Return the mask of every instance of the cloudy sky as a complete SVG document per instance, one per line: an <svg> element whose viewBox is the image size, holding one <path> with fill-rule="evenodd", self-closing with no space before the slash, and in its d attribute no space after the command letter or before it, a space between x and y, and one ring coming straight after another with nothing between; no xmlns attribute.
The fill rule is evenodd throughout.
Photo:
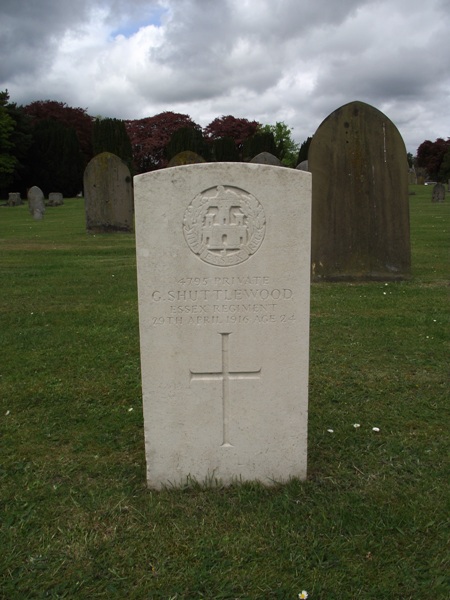
<svg viewBox="0 0 450 600"><path fill-rule="evenodd" d="M398 127L408 150L414 154L421 141L450 136L450 0L0 0L0 90L8 89L11 101L21 104L48 99L66 102L69 106L86 108L89 115L133 119L151 116L166 110L188 114L203 127L217 117L229 114L271 124L281 120L293 129L293 137L300 143L315 131L323 119L335 109L352 100L362 100L384 112Z"/></svg>

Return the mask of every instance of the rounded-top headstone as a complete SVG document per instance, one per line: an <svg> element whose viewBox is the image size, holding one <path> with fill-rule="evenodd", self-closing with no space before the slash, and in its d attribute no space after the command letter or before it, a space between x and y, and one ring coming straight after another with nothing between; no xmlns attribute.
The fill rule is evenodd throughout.
<svg viewBox="0 0 450 600"><path fill-rule="evenodd" d="M117 156L108 152L104 152L95 156L88 164L84 173L84 189L87 232L114 232L118 231L131 232L134 228L134 212L132 180L128 166Z"/></svg>
<svg viewBox="0 0 450 600"><path fill-rule="evenodd" d="M191 164L195 164L207 162L201 156L196 153L192 151L182 151L174 156L168 163L168 167L173 167L186 165Z"/></svg>
<svg viewBox="0 0 450 600"><path fill-rule="evenodd" d="M314 135L309 149L308 162L312 177L312 276L314 280L383 280L402 279L408 277L410 272L410 242L407 159L405 146L399 131L386 115L370 105L357 101L339 107L323 121Z"/></svg>
<svg viewBox="0 0 450 600"><path fill-rule="evenodd" d="M27 196L28 200L29 210L35 220L40 220L43 218L45 211L45 206L44 195L41 189L37 186L32 186L28 191Z"/></svg>
<svg viewBox="0 0 450 600"><path fill-rule="evenodd" d="M444 202L445 198L445 187L443 183L436 183L433 187L432 198L432 202Z"/></svg>
<svg viewBox="0 0 450 600"><path fill-rule="evenodd" d="M309 171L308 160L304 160L297 165L296 169L299 170L305 171Z"/></svg>
<svg viewBox="0 0 450 600"><path fill-rule="evenodd" d="M262 164L267 165L278 166L282 166L281 161L277 157L272 154L268 152L261 152L249 161L251 163Z"/></svg>

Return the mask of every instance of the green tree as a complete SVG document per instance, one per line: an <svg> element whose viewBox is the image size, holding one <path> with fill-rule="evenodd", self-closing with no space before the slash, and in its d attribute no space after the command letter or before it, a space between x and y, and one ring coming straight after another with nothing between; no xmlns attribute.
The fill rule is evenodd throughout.
<svg viewBox="0 0 450 600"><path fill-rule="evenodd" d="M217 138L212 141L212 151L213 159L217 162L238 162L240 159L238 150L236 146L235 141L232 137L225 136Z"/></svg>
<svg viewBox="0 0 450 600"><path fill-rule="evenodd" d="M131 142L127 133L124 121L113 118L97 118L93 126L92 145L94 155L104 152L110 152L122 159L132 172L132 162L133 162Z"/></svg>
<svg viewBox="0 0 450 600"><path fill-rule="evenodd" d="M278 149L273 132L271 131L261 129L255 133L252 137L245 141L243 145L243 156L244 160L250 160L262 152L267 152L279 158L278 153Z"/></svg>
<svg viewBox="0 0 450 600"><path fill-rule="evenodd" d="M429 140L425 140L418 148L417 151L416 162L417 166L423 168L427 173L429 178L433 180L441 180L441 165L445 156L450 149L450 137L445 140L442 138L438 138L434 143Z"/></svg>
<svg viewBox="0 0 450 600"><path fill-rule="evenodd" d="M292 135L293 129L289 128L284 122L276 122L275 125L265 125L258 131L263 132L271 132L274 137L276 151L272 152L281 160L282 164L288 167L295 167L299 148L298 144L293 140Z"/></svg>
<svg viewBox="0 0 450 600"><path fill-rule="evenodd" d="M407 155L407 159L408 165L410 168L414 166L414 157L412 153L408 152Z"/></svg>
<svg viewBox="0 0 450 600"><path fill-rule="evenodd" d="M244 118L237 118L231 115L215 118L209 125L204 128L204 132L206 139L213 143L220 138L230 138L234 140L238 156L238 160L242 160L243 156L243 145L245 141L254 135L260 126L259 122L251 121L251 122ZM221 143L219 143L217 149L220 155L221 150L225 148L220 149ZM229 143L228 141L225 143L228 148ZM235 160L233 157L228 160Z"/></svg>
<svg viewBox="0 0 450 600"><path fill-rule="evenodd" d="M439 181L445 182L449 180L450 180L450 148L444 155L441 163L438 175L439 179Z"/></svg>
<svg viewBox="0 0 450 600"><path fill-rule="evenodd" d="M308 157L309 147L311 143L312 139L312 137L308 137L300 146L300 147L297 159L297 165L306 160L308 160Z"/></svg>
<svg viewBox="0 0 450 600"><path fill-rule="evenodd" d="M14 175L18 162L13 153L14 144L12 140L12 136L14 131L15 122L9 114L7 108L9 96L7 91L0 93L0 188L3 192L14 180Z"/></svg>
<svg viewBox="0 0 450 600"><path fill-rule="evenodd" d="M186 126L188 127L183 127L173 132L169 142L166 147L166 153L168 160L171 160L173 157L181 152L188 151L194 152L206 160L208 160L210 155L209 147L205 140L200 126Z"/></svg>
<svg viewBox="0 0 450 600"><path fill-rule="evenodd" d="M52 119L37 121L33 131L33 142L29 151L28 185L38 185L46 195L52 191L58 191L69 197L78 193L82 188L83 168L84 162L76 132L73 127L68 127L61 123Z"/></svg>

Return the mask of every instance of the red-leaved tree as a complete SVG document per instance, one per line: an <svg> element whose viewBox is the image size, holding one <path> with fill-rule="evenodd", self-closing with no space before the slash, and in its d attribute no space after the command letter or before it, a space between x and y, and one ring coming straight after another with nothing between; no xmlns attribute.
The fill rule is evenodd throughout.
<svg viewBox="0 0 450 600"><path fill-rule="evenodd" d="M431 179L435 180L439 180L439 173L443 160L444 156L450 149L450 137L445 140L442 138L438 138L434 143L429 140L425 140L419 147L417 151L416 162L416 166L423 168Z"/></svg>
<svg viewBox="0 0 450 600"><path fill-rule="evenodd" d="M188 115L166 111L157 115L137 120L131 120L125 121L126 129L131 142L133 155L134 169L135 174L143 173L149 171L158 169L167 166L168 160L165 151L165 149L170 140L173 133L183 127L187 127L200 128Z"/></svg>
<svg viewBox="0 0 450 600"><path fill-rule="evenodd" d="M75 130L85 164L92 158L92 134L94 118L87 114L86 109L69 107L66 103L48 100L43 101L34 101L23 108L24 112L31 117L32 123L37 123L44 120L54 120L62 124Z"/></svg>
<svg viewBox="0 0 450 600"><path fill-rule="evenodd" d="M204 131L206 138L212 141L221 138L232 138L234 141L240 157L242 158L243 145L245 141L253 136L261 125L255 121L250 121L244 118L239 118L229 115L216 118L210 124L205 127Z"/></svg>

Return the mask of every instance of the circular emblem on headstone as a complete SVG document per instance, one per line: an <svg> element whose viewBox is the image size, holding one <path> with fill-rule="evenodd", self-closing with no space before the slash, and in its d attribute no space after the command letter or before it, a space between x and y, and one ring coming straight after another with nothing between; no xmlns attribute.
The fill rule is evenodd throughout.
<svg viewBox="0 0 450 600"><path fill-rule="evenodd" d="M183 222L183 229L186 241L193 252L202 260L210 264L220 266L229 266L238 264L245 261L258 250L264 238L266 221L262 205L253 195L237 187L219 185L208 189L202 192L195 197L186 209Z"/></svg>

